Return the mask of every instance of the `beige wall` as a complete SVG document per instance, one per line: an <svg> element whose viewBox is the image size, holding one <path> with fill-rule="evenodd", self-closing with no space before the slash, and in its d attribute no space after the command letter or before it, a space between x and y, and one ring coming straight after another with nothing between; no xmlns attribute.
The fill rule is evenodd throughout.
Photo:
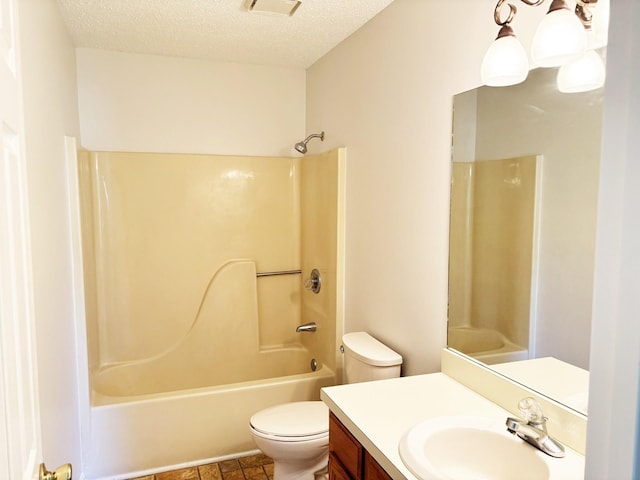
<svg viewBox="0 0 640 480"><path fill-rule="evenodd" d="M77 49L78 89L83 146L89 150L116 151L280 156L293 154L293 144L305 137L305 70L299 69L225 63L179 58L114 52L89 49Z"/></svg>
<svg viewBox="0 0 640 480"><path fill-rule="evenodd" d="M327 135L323 149L339 145L348 145L346 201L346 296L345 317L346 331L366 330L401 353L405 358L404 374L438 371L440 363L439 348L446 344L449 185L451 153L452 95L480 85L479 68L483 54L498 32L492 18L495 2L472 0L397 0L371 21L311 67L307 74L307 131L325 130ZM544 13L543 9L524 7L517 20L517 34L528 47L535 25Z"/></svg>
<svg viewBox="0 0 640 480"><path fill-rule="evenodd" d="M25 136L25 149L28 172L31 234L41 415L44 459L49 466L72 462L81 469L81 436L78 416L80 409L79 403L72 285L64 135L79 136L76 88L75 51L63 25L55 2L51 0L23 0L18 2L23 81Z"/></svg>

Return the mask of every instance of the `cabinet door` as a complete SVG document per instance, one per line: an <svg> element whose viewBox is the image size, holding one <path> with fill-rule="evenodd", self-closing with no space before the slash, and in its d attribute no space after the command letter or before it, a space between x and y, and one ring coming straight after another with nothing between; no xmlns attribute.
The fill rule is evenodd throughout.
<svg viewBox="0 0 640 480"><path fill-rule="evenodd" d="M328 469L329 473L329 480L354 480L346 471L343 467L340 462L334 454L330 452L329 459L329 465Z"/></svg>
<svg viewBox="0 0 640 480"><path fill-rule="evenodd" d="M369 453L370 452L365 451L364 472L364 480L393 480L386 472Z"/></svg>
<svg viewBox="0 0 640 480"><path fill-rule="evenodd" d="M342 466L349 474L351 478L359 480L362 476L363 454L364 449L343 424L331 413L329 425L329 452L334 455L340 462Z"/></svg>

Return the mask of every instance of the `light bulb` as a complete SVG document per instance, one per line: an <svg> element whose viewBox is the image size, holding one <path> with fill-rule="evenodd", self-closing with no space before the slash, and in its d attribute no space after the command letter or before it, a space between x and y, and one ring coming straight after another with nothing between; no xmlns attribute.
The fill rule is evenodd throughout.
<svg viewBox="0 0 640 480"><path fill-rule="evenodd" d="M490 86L503 86L514 85L522 82L527 78L529 66L526 52L519 40L513 34L507 34L498 38L491 44L484 57L481 66L481 79L484 84Z"/></svg>
<svg viewBox="0 0 640 480"><path fill-rule="evenodd" d="M562 66L558 72L557 80L558 90L564 93L573 93L589 91L602 87L605 81L605 68L601 57L593 50L589 50L580 58Z"/></svg>
<svg viewBox="0 0 640 480"><path fill-rule="evenodd" d="M539 25L535 33L532 45L532 57L537 66L548 67L560 66L577 58L584 53L587 45L587 40L584 27L576 15L565 6L548 12ZM555 1L551 8L554 8Z"/></svg>

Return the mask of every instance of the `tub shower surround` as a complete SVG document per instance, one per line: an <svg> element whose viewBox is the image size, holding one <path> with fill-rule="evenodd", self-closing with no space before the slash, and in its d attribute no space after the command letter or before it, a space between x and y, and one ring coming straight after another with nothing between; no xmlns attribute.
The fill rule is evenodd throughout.
<svg viewBox="0 0 640 480"><path fill-rule="evenodd" d="M540 200L540 176L542 157L534 155L516 158L468 162L452 162L450 257L450 300L448 345L479 360L492 364L528 358L536 321L532 313L532 293L535 289L537 240L537 204Z"/></svg>
<svg viewBox="0 0 640 480"><path fill-rule="evenodd" d="M341 191L345 152L341 149L301 158L90 152L79 153L88 343L92 405L89 478L122 478L239 455L256 450L247 428L249 416L266 407L285 402L318 399L320 387L336 384L337 339L341 336L339 311L341 284ZM317 296L302 286L314 267L322 273L322 291ZM315 321L319 328L313 333L296 333L296 325ZM260 275L266 272L287 272L281 275ZM313 358L318 369L310 371Z"/></svg>

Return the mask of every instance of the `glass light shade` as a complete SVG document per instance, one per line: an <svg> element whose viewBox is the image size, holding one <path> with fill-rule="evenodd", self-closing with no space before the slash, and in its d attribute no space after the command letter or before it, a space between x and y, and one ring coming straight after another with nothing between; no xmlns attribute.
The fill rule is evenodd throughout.
<svg viewBox="0 0 640 480"><path fill-rule="evenodd" d="M527 55L525 49L515 36L509 35L497 39L491 44L484 57L481 66L481 79L484 84L490 86L505 86L518 84L525 80L528 74L529 67Z"/></svg>
<svg viewBox="0 0 640 480"><path fill-rule="evenodd" d="M577 58L583 54L587 45L587 40L584 27L576 15L565 7L546 14L540 23L535 33L532 45L532 58L537 66L546 67L560 66Z"/></svg>
<svg viewBox="0 0 640 480"><path fill-rule="evenodd" d="M605 81L605 67L601 57L593 50L589 50L580 58L562 66L558 72L557 83L559 91L566 93L573 93L589 91L602 87Z"/></svg>

